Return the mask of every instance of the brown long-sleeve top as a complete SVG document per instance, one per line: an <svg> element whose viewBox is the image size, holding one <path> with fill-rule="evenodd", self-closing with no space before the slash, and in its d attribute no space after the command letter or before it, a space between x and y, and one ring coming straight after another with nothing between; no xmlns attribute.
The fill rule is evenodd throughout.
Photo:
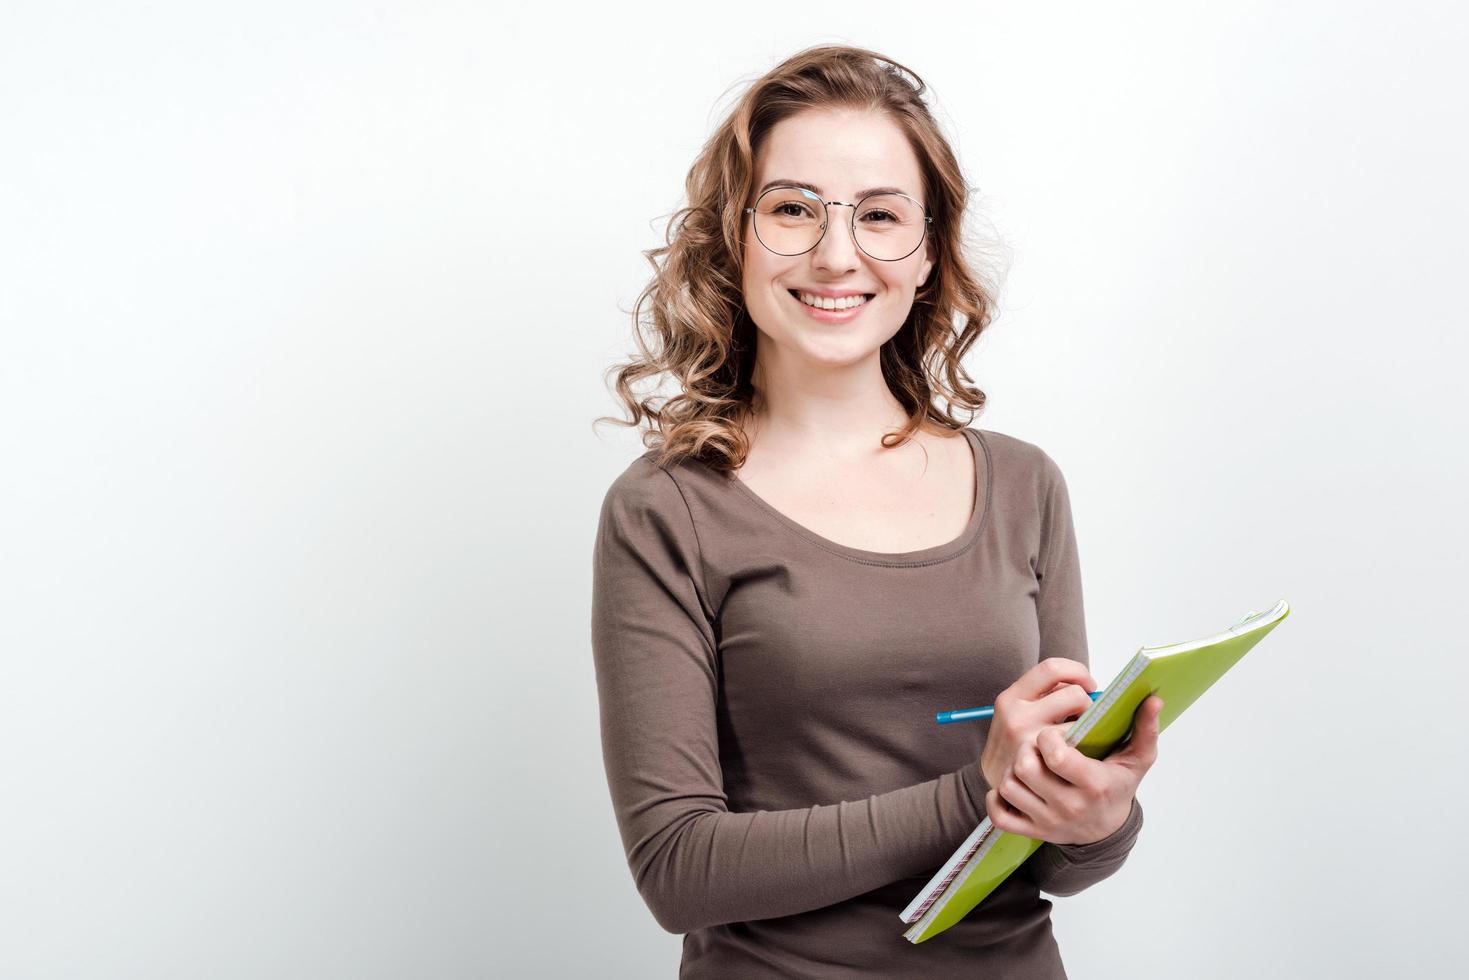
<svg viewBox="0 0 1469 980"><path fill-rule="evenodd" d="M975 507L966 529L949 543L903 553L871 552L831 541L786 517L743 483L691 458L660 468L651 449L633 461L605 493L594 546L592 637L604 762L616 821L637 889L663 928L684 935L680 977L931 977L944 968L1014 980L1066 977L1050 923L1050 895L1071 895L1111 875L1123 864L1142 826L1137 800L1122 828L1104 840L1084 845L1044 845L963 921L920 945L905 940L899 913L984 817L985 779L978 762L989 722L935 725L934 711L988 703L1038 660L1057 655L1088 663L1080 568L1066 483L1055 461L1035 445L998 432L965 428L975 459Z"/></svg>

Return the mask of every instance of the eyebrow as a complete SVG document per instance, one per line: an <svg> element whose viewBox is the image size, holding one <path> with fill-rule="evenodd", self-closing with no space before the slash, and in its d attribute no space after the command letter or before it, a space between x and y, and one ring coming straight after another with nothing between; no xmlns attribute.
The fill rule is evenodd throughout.
<svg viewBox="0 0 1469 980"><path fill-rule="evenodd" d="M824 192L816 185L802 181L786 179L775 179L768 182L758 190L757 196L776 186L792 186L805 189L824 197ZM894 193L912 197L907 191L897 187L885 186L866 189L856 192L856 197L860 200L873 194Z"/></svg>

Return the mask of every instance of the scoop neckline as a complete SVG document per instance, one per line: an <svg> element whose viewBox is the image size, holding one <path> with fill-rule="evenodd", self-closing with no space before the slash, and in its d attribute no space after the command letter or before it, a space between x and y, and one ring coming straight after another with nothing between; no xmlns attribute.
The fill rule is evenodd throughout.
<svg viewBox="0 0 1469 980"><path fill-rule="evenodd" d="M961 430L967 439L974 458L974 504L967 526L958 536L947 542L920 549L901 552L881 552L857 548L828 539L794 520L773 506L732 473L727 477L740 493L768 515L809 542L829 552L859 563L889 566L912 566L933 564L957 557L973 544L986 520L989 511L993 479L989 447L978 430L966 426Z"/></svg>

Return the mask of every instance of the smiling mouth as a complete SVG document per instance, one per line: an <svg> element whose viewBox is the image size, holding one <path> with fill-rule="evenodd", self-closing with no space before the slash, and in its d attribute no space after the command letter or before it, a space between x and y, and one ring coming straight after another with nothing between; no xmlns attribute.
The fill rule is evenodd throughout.
<svg viewBox="0 0 1469 980"><path fill-rule="evenodd" d="M835 302L833 306L815 305L807 303L801 298L799 289L788 289L789 293L800 302L809 308L831 312L839 312L860 307L873 299L876 294L860 294L861 302L853 303L852 300L856 297L844 297L839 301L840 305Z"/></svg>

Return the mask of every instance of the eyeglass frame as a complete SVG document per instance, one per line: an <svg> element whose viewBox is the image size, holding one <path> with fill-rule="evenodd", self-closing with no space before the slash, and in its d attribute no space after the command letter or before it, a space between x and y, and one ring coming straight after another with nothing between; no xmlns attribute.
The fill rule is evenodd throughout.
<svg viewBox="0 0 1469 980"><path fill-rule="evenodd" d="M821 243L830 225L829 206L838 205L853 208L850 223L853 241L862 252L877 261L891 262L902 261L916 252L925 242L929 226L933 220L925 204L907 194L891 191L868 195L855 204L837 201L825 201L809 189L785 184L767 188L756 200L755 205L743 208L742 213L755 215L760 200L767 194L777 190L787 189L798 190L812 199L823 204L824 217L821 234L811 246L799 253L779 253L763 242L752 222L752 229L761 245L773 254L785 257L792 257L805 254L813 250ZM873 255L860 245L855 226L855 216L860 206L873 196L902 196L923 208L923 234L910 252L895 259L885 259Z"/></svg>

